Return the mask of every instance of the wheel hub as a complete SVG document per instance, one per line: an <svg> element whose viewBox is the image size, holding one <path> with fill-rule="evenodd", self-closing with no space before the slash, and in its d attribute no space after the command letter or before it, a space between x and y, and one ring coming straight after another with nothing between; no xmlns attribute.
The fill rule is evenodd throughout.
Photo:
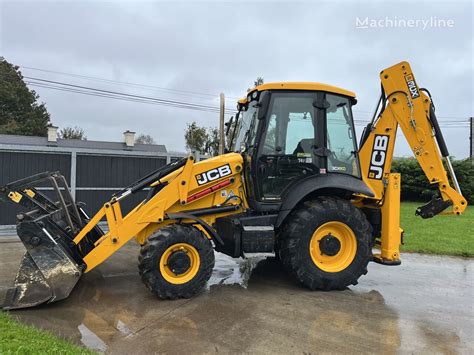
<svg viewBox="0 0 474 355"><path fill-rule="evenodd" d="M191 265L191 261L186 251L180 250L176 251L173 251L169 257L167 261L167 265L170 270L176 275L180 275L184 273L189 269Z"/></svg>
<svg viewBox="0 0 474 355"><path fill-rule="evenodd" d="M330 256L334 256L338 254L341 248L341 244L338 238L337 238L330 234L329 234L325 236L319 241L319 247L321 251L321 253Z"/></svg>

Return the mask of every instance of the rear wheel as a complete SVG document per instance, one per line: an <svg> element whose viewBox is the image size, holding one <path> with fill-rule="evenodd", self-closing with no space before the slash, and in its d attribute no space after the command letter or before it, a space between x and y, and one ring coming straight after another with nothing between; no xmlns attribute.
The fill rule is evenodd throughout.
<svg viewBox="0 0 474 355"><path fill-rule="evenodd" d="M162 228L152 235L148 239L141 249L139 257L139 272L143 282L151 291L159 297L165 299L190 298L202 289L211 276L214 265L214 253L211 243L197 228L187 225L174 224Z"/></svg>
<svg viewBox="0 0 474 355"><path fill-rule="evenodd" d="M372 256L371 249L371 227L363 213L348 201L339 198L321 197L314 200L305 202L291 213L278 235L277 252L284 266L292 272L301 283L312 290L319 289L323 290L342 289L350 285L355 285L360 276L367 273L367 265Z"/></svg>

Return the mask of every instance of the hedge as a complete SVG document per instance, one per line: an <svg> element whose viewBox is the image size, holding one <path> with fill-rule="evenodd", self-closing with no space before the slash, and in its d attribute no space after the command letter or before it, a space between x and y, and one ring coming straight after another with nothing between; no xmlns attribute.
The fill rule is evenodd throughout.
<svg viewBox="0 0 474 355"><path fill-rule="evenodd" d="M433 195L438 194L437 185L430 185L420 166L415 158L394 158L392 165L392 172L397 172L402 174L402 182L401 199L405 201L429 201ZM463 160L456 160L452 161L453 166L464 197L467 199L468 203L474 203L474 162L468 158Z"/></svg>

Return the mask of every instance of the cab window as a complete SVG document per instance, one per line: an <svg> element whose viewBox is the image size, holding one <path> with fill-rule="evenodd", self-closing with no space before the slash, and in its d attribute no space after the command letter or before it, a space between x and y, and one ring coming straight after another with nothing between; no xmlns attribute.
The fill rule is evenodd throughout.
<svg viewBox="0 0 474 355"><path fill-rule="evenodd" d="M328 164L328 172L343 173L360 177L360 171L356 154L357 152L354 129L352 121L349 99L338 95L326 94L326 101L330 104L326 112L327 129L327 148L329 149Z"/></svg>
<svg viewBox="0 0 474 355"><path fill-rule="evenodd" d="M313 155L316 122L313 103L315 98L315 93L287 92L285 93L273 93L270 105L266 126L264 130L263 145L260 149L257 165L257 170L260 199L264 201L280 199L283 191L291 184L302 178L320 172Z"/></svg>

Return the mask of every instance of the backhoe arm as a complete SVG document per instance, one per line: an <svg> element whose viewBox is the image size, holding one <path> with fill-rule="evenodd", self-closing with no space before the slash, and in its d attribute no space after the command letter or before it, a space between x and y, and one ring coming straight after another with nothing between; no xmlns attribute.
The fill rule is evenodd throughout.
<svg viewBox="0 0 474 355"><path fill-rule="evenodd" d="M407 62L402 62L380 72L383 92L379 105L382 104L381 112L365 130L360 150L361 164L365 182L371 187L375 194L375 199L383 204L384 194L388 182L396 137L397 128L400 127L405 137L430 184L437 184L440 192L441 199L434 199L424 206L417 209L417 214L424 218L432 217L451 206L448 213L461 214L468 204L462 194L449 158L449 154L435 115L433 102L427 90L418 88L410 66ZM443 159L448 170L446 171Z"/></svg>
<svg viewBox="0 0 474 355"><path fill-rule="evenodd" d="M400 227L400 195L401 179L400 174L390 172L398 126L400 127L407 141L430 184L436 184L440 193L440 198L434 198L425 205L418 208L415 213L423 218L430 218L442 212L457 215L461 214L467 206L467 200L463 197L449 158L449 154L435 115L433 102L427 90L418 88L412 71L408 62L402 62L380 72L382 93L372 121L363 132L359 154L363 178L375 194L373 198L363 198L362 206L370 209L380 216L380 230L376 232L376 237L379 238L381 253L374 255L374 261L392 266L400 264L399 250L403 231Z"/></svg>

